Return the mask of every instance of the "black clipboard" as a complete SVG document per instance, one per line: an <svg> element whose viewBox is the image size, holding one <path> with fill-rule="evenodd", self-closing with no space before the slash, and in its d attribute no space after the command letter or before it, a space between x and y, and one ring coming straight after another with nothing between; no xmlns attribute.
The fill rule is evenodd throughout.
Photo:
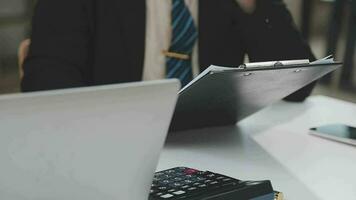
<svg viewBox="0 0 356 200"><path fill-rule="evenodd" d="M275 61L273 65L269 61L265 67L262 63L250 67L243 65L238 68L212 67L217 70L209 70L209 68L184 88L180 92L176 108L169 131L176 131L209 127L220 126L234 125L239 121L255 113L265 107L286 97L331 72L341 67L343 63L337 62L327 62L323 59L312 63L304 63L292 62L286 65L281 62Z"/></svg>

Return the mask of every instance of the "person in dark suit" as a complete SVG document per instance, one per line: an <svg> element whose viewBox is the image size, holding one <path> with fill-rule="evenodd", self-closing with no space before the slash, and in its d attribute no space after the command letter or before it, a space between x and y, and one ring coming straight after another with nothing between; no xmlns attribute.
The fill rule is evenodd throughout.
<svg viewBox="0 0 356 200"><path fill-rule="evenodd" d="M23 92L98 85L168 78L179 78L185 84L211 64L235 67L242 64L246 54L251 62L277 60L314 58L309 46L303 39L297 29L288 10L282 0L126 0L39 0L34 14L30 50L24 65L24 77L22 81L22 88ZM287 97L287 100L302 101L311 93L314 83Z"/></svg>

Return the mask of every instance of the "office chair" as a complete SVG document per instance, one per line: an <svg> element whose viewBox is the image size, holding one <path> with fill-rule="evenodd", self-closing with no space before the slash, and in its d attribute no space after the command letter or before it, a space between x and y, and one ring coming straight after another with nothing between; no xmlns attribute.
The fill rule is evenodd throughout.
<svg viewBox="0 0 356 200"><path fill-rule="evenodd" d="M20 81L23 78L24 74L23 66L24 62L24 61L28 55L28 53L31 41L30 39L25 39L27 40L22 41L19 46L18 53L18 63L19 71Z"/></svg>

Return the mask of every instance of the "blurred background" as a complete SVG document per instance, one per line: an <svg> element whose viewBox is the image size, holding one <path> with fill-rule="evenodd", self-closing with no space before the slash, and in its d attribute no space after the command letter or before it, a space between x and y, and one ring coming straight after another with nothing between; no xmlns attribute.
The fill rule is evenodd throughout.
<svg viewBox="0 0 356 200"><path fill-rule="evenodd" d="M355 63L356 59L355 52L356 26L356 0L285 0L294 17L296 23L305 38L311 44L313 51L318 59L333 54L338 61L343 61L345 64L342 69L321 80L314 92L315 95L320 94L330 96L349 101L356 102L356 68ZM18 60L17 55L20 42L29 37L30 29L30 22L36 0L0 0L0 94L13 93L19 92L20 78L19 80Z"/></svg>

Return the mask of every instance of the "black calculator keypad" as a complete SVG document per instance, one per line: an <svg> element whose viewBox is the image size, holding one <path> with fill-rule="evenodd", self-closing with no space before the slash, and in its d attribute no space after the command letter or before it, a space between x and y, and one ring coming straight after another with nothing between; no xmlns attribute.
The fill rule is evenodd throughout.
<svg viewBox="0 0 356 200"><path fill-rule="evenodd" d="M202 199L199 197L210 195L214 195L241 188L248 186L248 182L244 182L230 177L215 173L207 171L201 171L194 169L183 167L180 167L156 173L154 177L150 193L150 200L158 200L167 199L171 200L182 199Z"/></svg>

